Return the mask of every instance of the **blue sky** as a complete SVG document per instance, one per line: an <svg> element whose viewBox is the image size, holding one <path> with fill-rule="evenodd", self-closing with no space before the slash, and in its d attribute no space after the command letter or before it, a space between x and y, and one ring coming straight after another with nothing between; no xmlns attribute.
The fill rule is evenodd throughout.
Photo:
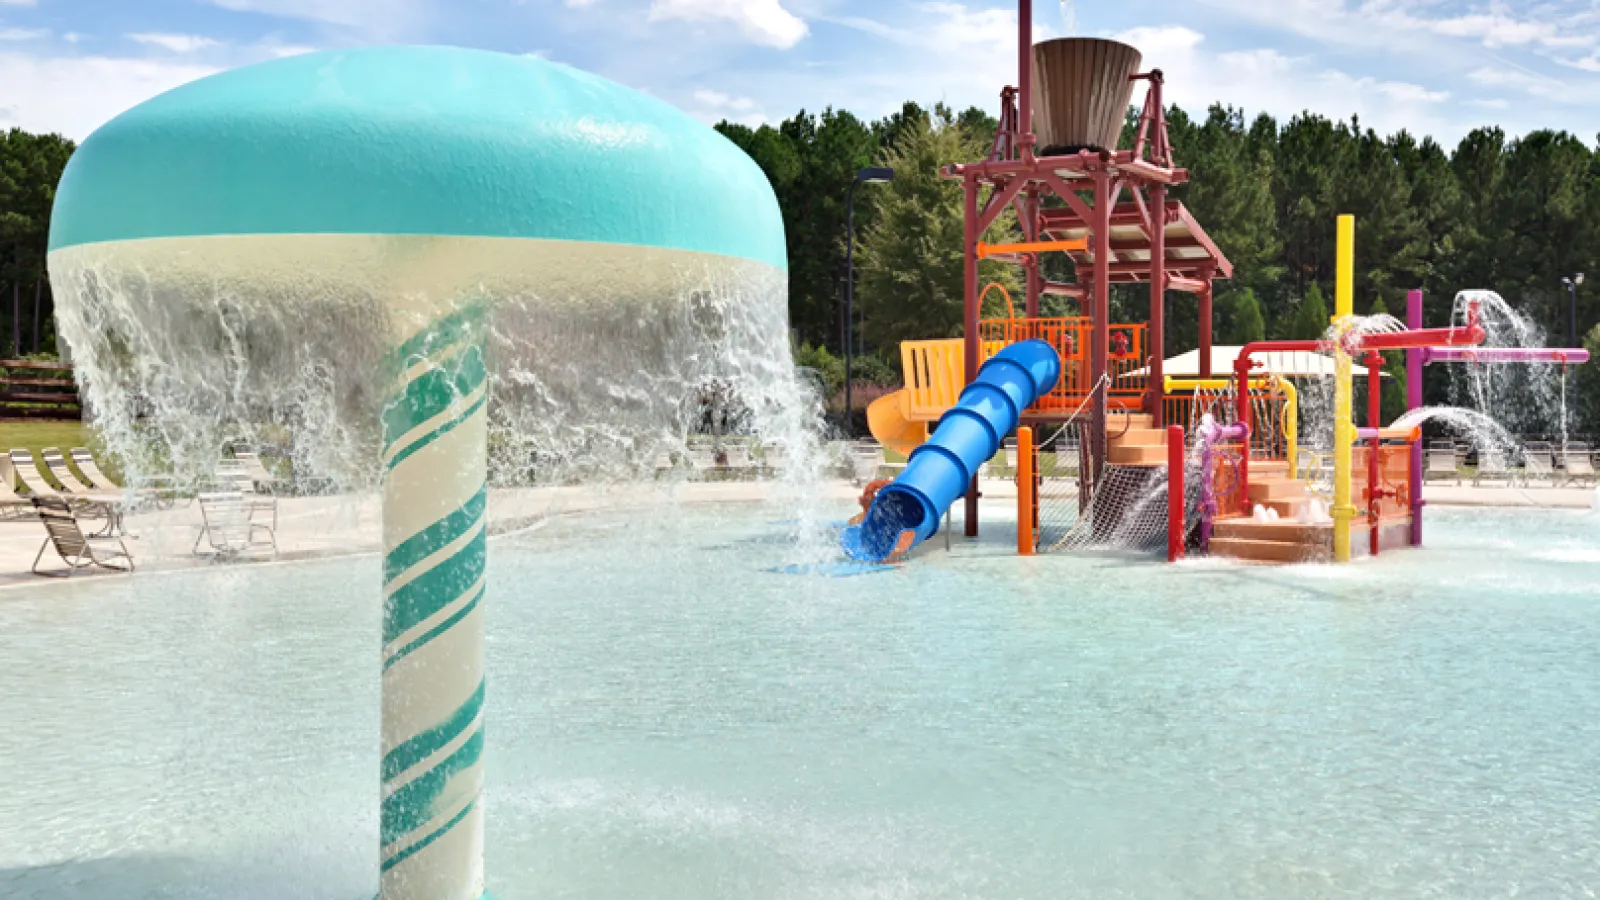
<svg viewBox="0 0 1600 900"><path fill-rule="evenodd" d="M706 120L778 121L800 108L845 107L867 117L883 115L907 99L995 108L999 86L1014 79L1015 3L1004 0L0 0L0 123L82 137L117 112L163 90L217 70L287 54L373 43L444 43L536 55L582 67L654 94ZM1567 128L1591 143L1600 129L1600 0L1529 0L1477 3L1458 0L1122 0L1078 4L1069 15L1056 0L1035 0L1038 35L1062 34L1070 15L1079 34L1119 37L1141 47L1147 64L1167 71L1170 99L1195 110L1216 100L1285 117L1306 109L1337 118L1355 114L1384 132L1404 127L1452 143L1473 126L1498 123L1514 134L1541 127Z"/></svg>

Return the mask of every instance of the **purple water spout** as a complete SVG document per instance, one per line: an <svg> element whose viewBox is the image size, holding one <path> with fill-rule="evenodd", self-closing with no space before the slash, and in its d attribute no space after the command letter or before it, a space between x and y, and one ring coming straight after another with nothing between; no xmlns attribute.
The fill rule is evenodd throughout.
<svg viewBox="0 0 1600 900"><path fill-rule="evenodd" d="M1201 496L1200 507L1201 519L1200 542L1202 551L1208 550L1213 521L1219 512L1215 488L1216 445L1226 441L1244 442L1248 453L1249 426L1242 421L1220 426L1210 413L1204 415L1198 430L1201 453Z"/></svg>
<svg viewBox="0 0 1600 900"><path fill-rule="evenodd" d="M1412 441L1410 456L1411 546L1422 545L1422 516L1424 504L1422 495L1423 459L1422 441ZM1421 408L1423 404L1423 373L1431 348L1414 348L1406 351L1405 360L1407 387L1407 411ZM1423 293L1420 289L1407 292L1407 327L1417 331L1423 327Z"/></svg>
<svg viewBox="0 0 1600 900"><path fill-rule="evenodd" d="M1580 348L1429 348L1422 351L1424 364L1457 362L1478 363L1526 363L1581 364L1588 362L1590 355L1587 350Z"/></svg>

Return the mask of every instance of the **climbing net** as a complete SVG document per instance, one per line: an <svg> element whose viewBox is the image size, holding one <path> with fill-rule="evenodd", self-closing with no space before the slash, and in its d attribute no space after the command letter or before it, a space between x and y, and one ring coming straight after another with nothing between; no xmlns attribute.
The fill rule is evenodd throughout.
<svg viewBox="0 0 1600 900"><path fill-rule="evenodd" d="M1058 515L1047 518L1043 515L1044 498L1041 494L1041 520L1040 545L1042 552L1070 552L1096 549L1147 552L1165 548L1168 528L1169 476L1165 467L1107 465L1080 510L1069 518ZM1185 534L1198 524L1200 511L1200 471L1196 462L1185 465Z"/></svg>

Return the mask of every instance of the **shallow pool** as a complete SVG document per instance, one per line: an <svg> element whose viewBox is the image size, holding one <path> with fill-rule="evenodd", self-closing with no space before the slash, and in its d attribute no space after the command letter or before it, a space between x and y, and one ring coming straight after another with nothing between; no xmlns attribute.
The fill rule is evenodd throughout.
<svg viewBox="0 0 1600 900"><path fill-rule="evenodd" d="M911 566L844 579L769 573L789 556L773 509L747 506L564 520L491 546L488 879L496 898L639 898L1578 897L1600 892L1600 519L1560 512L1430 511L1429 547L1345 567L1247 568L1203 562L1169 566L1119 558L1014 558L997 539L981 553L944 553L940 540ZM369 558L84 582L0 594L0 897L11 898L370 898L377 888L377 560Z"/></svg>

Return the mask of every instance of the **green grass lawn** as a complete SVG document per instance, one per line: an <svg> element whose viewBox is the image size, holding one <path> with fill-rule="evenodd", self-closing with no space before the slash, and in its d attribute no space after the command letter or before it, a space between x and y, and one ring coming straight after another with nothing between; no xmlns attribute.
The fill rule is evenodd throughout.
<svg viewBox="0 0 1600 900"><path fill-rule="evenodd" d="M28 449L36 454L44 448L53 447L67 452L76 447L86 447L97 448L92 429L78 422L43 421L39 422L12 421L0 423L0 452L16 449Z"/></svg>

